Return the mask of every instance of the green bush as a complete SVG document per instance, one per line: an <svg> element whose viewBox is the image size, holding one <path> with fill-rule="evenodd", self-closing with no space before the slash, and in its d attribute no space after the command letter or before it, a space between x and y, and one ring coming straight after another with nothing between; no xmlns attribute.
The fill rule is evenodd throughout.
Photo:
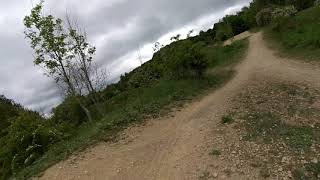
<svg viewBox="0 0 320 180"><path fill-rule="evenodd" d="M53 112L54 114L52 118L55 122L60 123L68 123L74 125L80 125L82 123L87 121L86 114L79 104L79 100L83 101L83 98L81 97L69 97L65 99L63 103L60 104L60 105L53 109Z"/></svg>
<svg viewBox="0 0 320 180"><path fill-rule="evenodd" d="M272 25L267 34L270 38L274 40L274 43L279 44L279 49L286 55L301 59L312 60L319 60L320 50L320 30L319 26L320 20L320 7L312 7L312 8L299 12L296 16L278 19Z"/></svg>
<svg viewBox="0 0 320 180"><path fill-rule="evenodd" d="M216 33L215 40L218 41L224 41L234 36L233 30L231 25L227 22L221 22L215 27L217 28Z"/></svg>
<svg viewBox="0 0 320 180"><path fill-rule="evenodd" d="M189 42L188 42L184 44L175 52L174 51L174 55L168 64L168 66L169 70L174 78L188 78L192 77L201 78L203 75L208 66L208 60L205 58L204 54L201 53L200 49L203 48L203 44L200 43L193 45Z"/></svg>
<svg viewBox="0 0 320 180"><path fill-rule="evenodd" d="M270 8L267 8L263 9L259 12L257 13L256 17L256 21L258 26L265 26L270 24L272 19L272 9Z"/></svg>
<svg viewBox="0 0 320 180"><path fill-rule="evenodd" d="M294 15L298 12L296 8L292 5L288 6L282 7L279 7L275 8L272 12L272 19L274 19L286 17L290 17Z"/></svg>
<svg viewBox="0 0 320 180"><path fill-rule="evenodd" d="M308 8L313 6L315 1L316 0L294 0L294 4L296 8L300 11Z"/></svg>
<svg viewBox="0 0 320 180"><path fill-rule="evenodd" d="M272 29L275 31L280 31L282 24L288 19L293 16L298 12L295 7L291 5L292 6L279 7L275 8L272 12ZM294 26L290 27L291 28L295 27Z"/></svg>
<svg viewBox="0 0 320 180"><path fill-rule="evenodd" d="M41 116L36 113L32 112L22 112L19 116L12 120L13 123L9 126L8 130L8 134L0 139L0 144L2 148L0 150L0 178L6 178L9 174L17 172L21 169L31 164L40 157L48 150L49 146L53 144L62 138L62 134L59 130L48 124Z"/></svg>

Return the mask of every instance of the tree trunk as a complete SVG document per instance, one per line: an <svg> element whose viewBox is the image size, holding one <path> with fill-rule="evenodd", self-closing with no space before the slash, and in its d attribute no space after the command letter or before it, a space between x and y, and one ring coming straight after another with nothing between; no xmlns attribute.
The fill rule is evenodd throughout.
<svg viewBox="0 0 320 180"><path fill-rule="evenodd" d="M69 89L70 89L72 96L76 97L77 100L80 106L84 111L89 121L92 122L92 117L90 112L81 101L77 96L77 95L73 86L68 75L62 62L62 60L59 56L59 61L63 74L64 77Z"/></svg>

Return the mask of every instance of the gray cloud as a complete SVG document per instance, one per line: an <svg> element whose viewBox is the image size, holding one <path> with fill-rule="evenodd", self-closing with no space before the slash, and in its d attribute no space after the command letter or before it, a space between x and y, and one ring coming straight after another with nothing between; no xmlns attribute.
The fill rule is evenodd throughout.
<svg viewBox="0 0 320 180"><path fill-rule="evenodd" d="M103 1L99 0L84 1L74 0L64 0L58 1L48 0L45 4L46 8L45 12L61 17L64 17L66 10L82 26L86 28L90 41L96 45L98 49L96 58L102 66L112 67L111 75L110 79L116 79L122 73L131 69L137 65L132 62L126 61L126 59L134 59L134 53L138 48L156 41L161 37L167 34L206 17L211 14L223 15L225 9L238 5L243 5L251 0L198 0L200 1L188 0L107 0ZM22 22L24 16L28 14L32 6L31 1L22 1L15 0L2 3L0 9L0 94L3 94L30 108L47 112L54 106L60 102L62 98L61 93L51 79L43 75L43 71L33 65L33 60L32 51L23 34L24 28ZM144 54L150 54L150 52L141 52Z"/></svg>

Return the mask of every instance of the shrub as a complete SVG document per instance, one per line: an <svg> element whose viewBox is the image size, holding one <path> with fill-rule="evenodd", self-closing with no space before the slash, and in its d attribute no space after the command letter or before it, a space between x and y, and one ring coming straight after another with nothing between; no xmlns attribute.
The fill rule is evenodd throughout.
<svg viewBox="0 0 320 180"><path fill-rule="evenodd" d="M229 124L233 122L234 120L231 115L226 115L221 118L221 123L224 124Z"/></svg>
<svg viewBox="0 0 320 180"><path fill-rule="evenodd" d="M294 4L296 8L300 11L308 8L314 5L315 0L294 0Z"/></svg>
<svg viewBox="0 0 320 180"><path fill-rule="evenodd" d="M273 20L274 19L285 17L289 17L294 15L298 12L296 8L292 5L291 6L279 7L278 7L273 10L271 14Z"/></svg>
<svg viewBox="0 0 320 180"><path fill-rule="evenodd" d="M230 24L229 24L225 22L223 22L219 23L216 27L217 29L216 33L215 40L220 41L224 41L234 36L233 30Z"/></svg>
<svg viewBox="0 0 320 180"><path fill-rule="evenodd" d="M73 125L78 125L86 121L87 121L85 112L84 111L81 107L78 101L80 101L75 97L69 97L65 99L63 103L56 107L53 111L54 115L52 118L55 121L59 123L69 123Z"/></svg>
<svg viewBox="0 0 320 180"><path fill-rule="evenodd" d="M257 13L256 17L256 21L258 26L265 26L270 24L272 19L272 9L270 8L267 8L263 9L259 12Z"/></svg>
<svg viewBox="0 0 320 180"><path fill-rule="evenodd" d="M201 78L203 75L208 66L208 62L204 55L202 53L199 48L201 48L203 44L200 43L193 46L187 43L180 49L176 52L174 57L170 62L168 65L171 73L174 78L188 78L192 77Z"/></svg>
<svg viewBox="0 0 320 180"><path fill-rule="evenodd" d="M290 17L295 15L298 12L294 6L288 6L281 8L279 7L275 8L272 12L272 30L277 31L279 32L284 23L286 23ZM293 28L297 25L295 24L289 24L292 25L287 27L289 28Z"/></svg>
<svg viewBox="0 0 320 180"><path fill-rule="evenodd" d="M8 129L8 134L0 140L1 149L0 152L0 177L4 178L10 174L14 173L27 166L33 163L36 159L40 157L48 150L49 146L58 141L62 136L59 130L48 124L39 114L32 112L23 112L17 117L13 120L13 122Z"/></svg>
<svg viewBox="0 0 320 180"><path fill-rule="evenodd" d="M316 0L314 3L314 6L320 6L320 0Z"/></svg>

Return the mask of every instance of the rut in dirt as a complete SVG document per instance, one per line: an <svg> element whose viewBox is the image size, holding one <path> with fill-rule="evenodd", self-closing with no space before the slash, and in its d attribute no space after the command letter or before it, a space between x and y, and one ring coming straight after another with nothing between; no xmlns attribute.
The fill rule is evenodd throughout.
<svg viewBox="0 0 320 180"><path fill-rule="evenodd" d="M306 83L314 87L320 87L320 68L304 63L277 57L272 50L268 49L263 40L262 33L257 33L250 36L250 43L248 53L243 62L236 67L237 72L236 76L223 87L202 98L200 101L189 104L180 111L174 112L171 118L162 118L149 121L144 127L132 127L127 129L124 133L126 138L116 143L101 143L48 169L40 179L59 179L63 180L74 179L119 180L182 179L216 178L221 179L260 179L259 172L251 169L250 165L236 158L224 158L214 159L209 155L213 147L216 149L227 149L226 132L230 138L229 141L235 144L241 144L241 140L237 136L237 132L221 127L220 122L222 116L232 107L233 103L232 99L244 88L253 83L262 82L272 79L277 79L300 83ZM226 172L226 167L233 167L236 169L230 172ZM232 155L233 151L231 148L226 154ZM237 167L241 163L241 167Z"/></svg>

